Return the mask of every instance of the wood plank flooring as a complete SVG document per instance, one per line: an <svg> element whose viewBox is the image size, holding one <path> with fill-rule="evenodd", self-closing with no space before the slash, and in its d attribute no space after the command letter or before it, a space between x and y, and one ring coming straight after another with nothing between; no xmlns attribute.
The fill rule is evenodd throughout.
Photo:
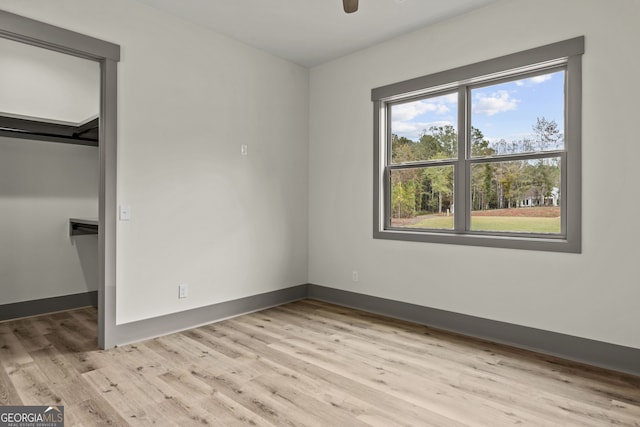
<svg viewBox="0 0 640 427"><path fill-rule="evenodd" d="M96 350L96 310L86 309L0 323L0 405L65 405L66 426L176 426L207 425L220 426L504 426L517 424L531 426L640 426L640 378L625 375L447 333L413 324L311 300L305 300L179 333L105 351Z"/></svg>

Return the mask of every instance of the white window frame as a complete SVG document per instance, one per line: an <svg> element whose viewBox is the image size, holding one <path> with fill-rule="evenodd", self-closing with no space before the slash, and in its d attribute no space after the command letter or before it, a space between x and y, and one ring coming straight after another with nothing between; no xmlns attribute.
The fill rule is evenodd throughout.
<svg viewBox="0 0 640 427"><path fill-rule="evenodd" d="M584 37L579 37L433 74L373 89L371 94L374 107L374 238L437 243L577 253L581 253L581 128L582 78L581 61L584 50ZM389 111L392 105L409 100L451 91L458 91L458 158L441 164L450 164L454 166L454 201L456 209L453 230L432 230L392 227L390 203L390 171L399 167L391 164L391 120ZM471 127L470 108L470 92L472 88L559 70L565 70L565 138L564 149L548 152L509 156L471 157L470 136ZM470 202L470 170L473 163L505 161L523 158L540 158L561 157L561 232L557 234L546 234L473 231L470 226L471 211Z"/></svg>

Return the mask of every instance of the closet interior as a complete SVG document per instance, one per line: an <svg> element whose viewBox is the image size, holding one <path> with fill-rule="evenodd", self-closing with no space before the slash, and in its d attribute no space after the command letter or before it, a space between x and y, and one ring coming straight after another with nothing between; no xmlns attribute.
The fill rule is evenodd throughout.
<svg viewBox="0 0 640 427"><path fill-rule="evenodd" d="M0 320L89 305L97 305L98 271L98 251L99 131L100 65L96 62L5 39L0 38Z"/></svg>

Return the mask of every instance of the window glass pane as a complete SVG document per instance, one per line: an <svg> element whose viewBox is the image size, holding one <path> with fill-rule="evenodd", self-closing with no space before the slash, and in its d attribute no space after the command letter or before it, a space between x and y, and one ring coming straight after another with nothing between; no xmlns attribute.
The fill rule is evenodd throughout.
<svg viewBox="0 0 640 427"><path fill-rule="evenodd" d="M472 205L471 222L471 231L491 231L535 233L552 233L557 234L561 232L560 157L553 158L473 164L471 168L471 201Z"/></svg>
<svg viewBox="0 0 640 427"><path fill-rule="evenodd" d="M432 167L416 168L391 171L391 227L434 229L454 229L453 210L453 186L454 166L434 166Z"/></svg>
<svg viewBox="0 0 640 427"><path fill-rule="evenodd" d="M457 103L458 97L457 92L404 103L390 105L392 144L391 164L395 164L418 161L457 158Z"/></svg>
<svg viewBox="0 0 640 427"><path fill-rule="evenodd" d="M527 78L471 89L472 110L471 149L472 157L548 151L564 149L564 93L565 71L559 71Z"/></svg>

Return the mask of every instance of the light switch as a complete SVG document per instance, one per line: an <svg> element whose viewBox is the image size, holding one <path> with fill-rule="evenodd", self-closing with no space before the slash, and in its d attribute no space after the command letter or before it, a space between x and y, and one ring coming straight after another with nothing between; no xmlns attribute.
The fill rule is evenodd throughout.
<svg viewBox="0 0 640 427"><path fill-rule="evenodd" d="M246 144L241 144L241 155L243 156L247 156L248 154L248 145Z"/></svg>
<svg viewBox="0 0 640 427"><path fill-rule="evenodd" d="M120 205L119 212L119 217L120 221L129 221L131 218L131 210L130 206L126 205Z"/></svg>

